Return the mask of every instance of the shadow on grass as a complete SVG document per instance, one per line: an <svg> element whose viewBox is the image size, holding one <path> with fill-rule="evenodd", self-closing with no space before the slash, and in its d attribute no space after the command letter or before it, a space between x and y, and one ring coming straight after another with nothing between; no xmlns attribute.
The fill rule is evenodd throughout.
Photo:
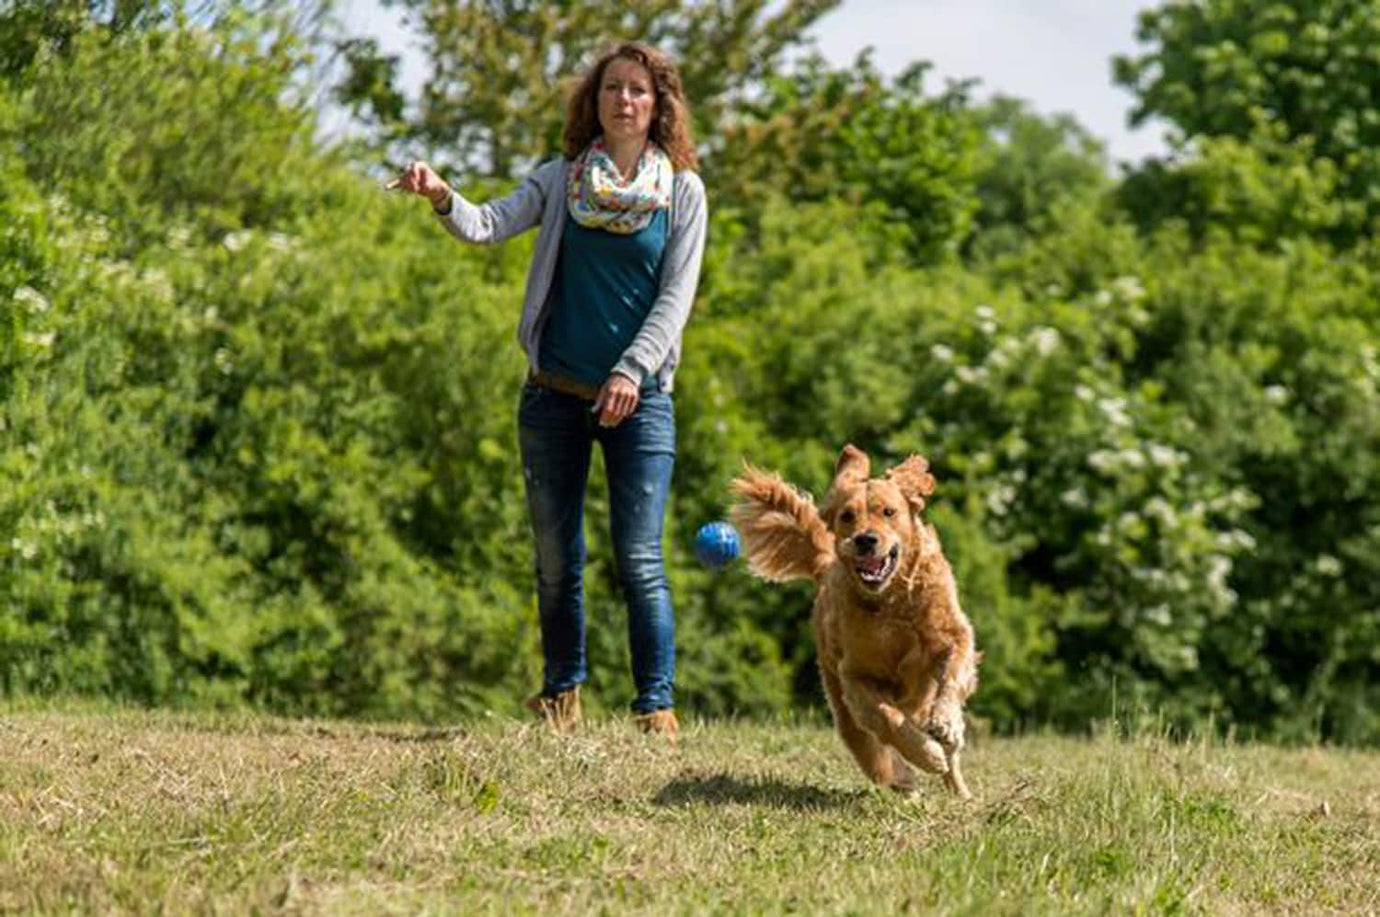
<svg viewBox="0 0 1380 917"><path fill-rule="evenodd" d="M652 799L655 804L666 806L682 806L700 803L713 805L736 804L766 805L782 808L815 810L856 806L865 795L864 791L846 791L826 789L803 783L794 783L768 777L754 777L744 778L725 773L711 774L684 774L671 781Z"/></svg>
<svg viewBox="0 0 1380 917"><path fill-rule="evenodd" d="M400 744L446 743L466 738L470 733L462 727L436 727L420 731L400 730L381 728L370 729L367 734L372 737Z"/></svg>

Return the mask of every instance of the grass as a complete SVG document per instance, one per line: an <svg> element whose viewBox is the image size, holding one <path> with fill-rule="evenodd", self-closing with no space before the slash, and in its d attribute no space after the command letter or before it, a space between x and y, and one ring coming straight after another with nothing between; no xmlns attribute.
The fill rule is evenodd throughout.
<svg viewBox="0 0 1380 917"><path fill-rule="evenodd" d="M966 804L941 795L937 780L908 800L864 784L835 737L820 723L690 722L678 751L637 733L621 718L594 722L576 737L556 737L525 723L496 718L445 730L260 717L10 706L0 717L0 912L127 911L545 913L554 912L743 913L1375 913L1380 907L1380 753L1170 742L1157 737L988 739L970 751L966 771L978 799Z"/></svg>

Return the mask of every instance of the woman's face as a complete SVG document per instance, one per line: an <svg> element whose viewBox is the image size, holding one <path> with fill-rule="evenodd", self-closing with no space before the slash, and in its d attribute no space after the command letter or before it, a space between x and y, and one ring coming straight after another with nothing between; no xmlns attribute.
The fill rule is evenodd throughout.
<svg viewBox="0 0 1380 917"><path fill-rule="evenodd" d="M621 141L646 140L655 111L656 97L653 79L647 68L635 61L624 58L616 58L607 64L604 70L598 98L598 114L601 127L607 140Z"/></svg>

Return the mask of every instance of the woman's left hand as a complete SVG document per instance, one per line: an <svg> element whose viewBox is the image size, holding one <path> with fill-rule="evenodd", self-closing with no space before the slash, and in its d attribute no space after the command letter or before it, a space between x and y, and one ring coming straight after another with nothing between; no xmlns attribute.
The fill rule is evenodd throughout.
<svg viewBox="0 0 1380 917"><path fill-rule="evenodd" d="M601 388L595 403L594 410L599 416L599 423L606 427L614 427L633 414L638 406L640 396L637 385L627 376L617 372L610 374Z"/></svg>

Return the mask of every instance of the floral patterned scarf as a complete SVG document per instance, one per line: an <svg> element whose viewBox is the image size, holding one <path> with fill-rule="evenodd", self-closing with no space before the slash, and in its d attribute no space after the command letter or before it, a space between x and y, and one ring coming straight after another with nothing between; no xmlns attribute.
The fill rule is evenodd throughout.
<svg viewBox="0 0 1380 917"><path fill-rule="evenodd" d="M656 211L670 206L674 173L670 157L661 149L649 141L639 159L635 176L625 182L601 138L597 138L571 163L567 187L568 209L573 219L582 226L601 229L618 234L633 234L646 227Z"/></svg>

